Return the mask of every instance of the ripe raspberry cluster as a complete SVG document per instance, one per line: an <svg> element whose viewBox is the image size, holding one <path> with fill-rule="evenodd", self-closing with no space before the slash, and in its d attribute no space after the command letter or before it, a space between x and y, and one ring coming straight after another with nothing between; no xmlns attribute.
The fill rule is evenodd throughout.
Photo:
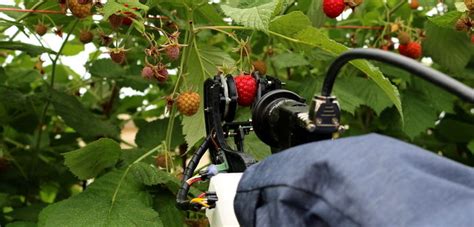
<svg viewBox="0 0 474 227"><path fill-rule="evenodd" d="M257 90L257 83L255 79L255 78L250 75L242 73L234 78L237 90L238 97L237 101L239 105L244 106L250 106L253 102L255 98Z"/></svg>
<svg viewBox="0 0 474 227"><path fill-rule="evenodd" d="M419 59L422 55L422 47L420 43L421 42L413 41L411 38L411 34L405 31L400 31L398 34L399 43L400 43L398 50L400 54L414 59Z"/></svg>
<svg viewBox="0 0 474 227"><path fill-rule="evenodd" d="M474 21L472 17L474 14L474 0L464 0L464 4L465 4L467 10L466 14L461 17L456 21L455 26L456 30L461 32L465 32L470 36L472 44L473 42L474 44L474 32L473 34L474 26Z"/></svg>
<svg viewBox="0 0 474 227"><path fill-rule="evenodd" d="M420 58L422 55L422 48L420 43L418 42L414 42L410 41L409 43L405 44L400 44L399 49L398 49L400 54L411 58L416 59Z"/></svg>
<svg viewBox="0 0 474 227"><path fill-rule="evenodd" d="M143 78L150 80L155 79L159 81L160 82L165 82L168 78L169 73L168 72L166 66L160 63L157 65L151 65L151 64L144 67L141 74Z"/></svg>

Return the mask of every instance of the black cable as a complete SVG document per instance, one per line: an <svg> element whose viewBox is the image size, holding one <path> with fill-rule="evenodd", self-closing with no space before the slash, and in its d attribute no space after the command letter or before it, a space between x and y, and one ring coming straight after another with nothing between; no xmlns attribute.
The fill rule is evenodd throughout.
<svg viewBox="0 0 474 227"><path fill-rule="evenodd" d="M178 191L177 195L177 199L176 202L179 209L185 210L196 209L187 199L188 191L189 193L190 186L186 181L190 178L191 178L198 164L202 157L205 153L209 146L210 141L213 134L209 134L204 141L196 151L193 155L184 173L182 182L181 187Z"/></svg>
<svg viewBox="0 0 474 227"><path fill-rule="evenodd" d="M424 65L412 59L391 52L375 49L360 48L358 49L354 49L346 52L337 58L332 64L329 69L323 84L322 93L323 96L330 96L336 78L343 66L352 60L359 59L375 60L393 65L405 70L444 89L453 94L469 102L474 103L474 89L442 73Z"/></svg>

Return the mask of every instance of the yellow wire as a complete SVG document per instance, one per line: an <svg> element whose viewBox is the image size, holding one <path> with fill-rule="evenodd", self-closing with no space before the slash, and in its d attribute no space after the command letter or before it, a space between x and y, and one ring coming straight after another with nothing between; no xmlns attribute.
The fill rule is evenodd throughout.
<svg viewBox="0 0 474 227"><path fill-rule="evenodd" d="M197 203L203 206L204 207L208 208L211 206L209 205L205 202L205 198L195 198L190 201L192 203Z"/></svg>
<svg viewBox="0 0 474 227"><path fill-rule="evenodd" d="M207 204L208 203L202 202L200 202L198 203L204 207L208 208L211 206Z"/></svg>
<svg viewBox="0 0 474 227"><path fill-rule="evenodd" d="M191 203L203 202L204 200L204 198L193 198L191 201Z"/></svg>

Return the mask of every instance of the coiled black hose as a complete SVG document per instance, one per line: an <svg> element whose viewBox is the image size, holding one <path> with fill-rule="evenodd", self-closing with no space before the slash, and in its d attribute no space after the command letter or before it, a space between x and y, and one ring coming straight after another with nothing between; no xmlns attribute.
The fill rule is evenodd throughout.
<svg viewBox="0 0 474 227"><path fill-rule="evenodd" d="M181 188L178 190L176 203L178 208L182 209L183 210L199 210L199 207L196 207L196 205L192 204L187 200L187 196L190 188L190 186L186 181L190 178L191 178L198 164L202 157L205 153L209 146L209 144L212 136L211 134L206 137L206 138L199 148L196 151L188 164L188 165L184 173L183 179L182 181Z"/></svg>

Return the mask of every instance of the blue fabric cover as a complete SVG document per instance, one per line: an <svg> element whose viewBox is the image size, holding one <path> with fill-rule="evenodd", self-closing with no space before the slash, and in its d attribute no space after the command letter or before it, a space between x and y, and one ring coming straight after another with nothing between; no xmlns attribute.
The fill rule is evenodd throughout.
<svg viewBox="0 0 474 227"><path fill-rule="evenodd" d="M374 134L330 141L325 141L298 146L272 156L261 162L250 167L244 174L239 184L234 203L235 212L241 226L342 226L346 227L355 226L417 226L444 226L474 226L474 169L452 161L410 144L391 138Z"/></svg>

